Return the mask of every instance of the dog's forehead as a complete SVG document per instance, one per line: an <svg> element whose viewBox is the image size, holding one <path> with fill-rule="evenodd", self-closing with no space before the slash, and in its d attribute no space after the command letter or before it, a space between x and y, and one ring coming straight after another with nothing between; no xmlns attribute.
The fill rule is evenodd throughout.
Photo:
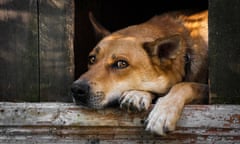
<svg viewBox="0 0 240 144"><path fill-rule="evenodd" d="M98 47L104 48L106 49L114 47L120 48L133 47L137 46L139 44L138 40L134 37L127 36L117 35L111 35L105 38L101 41L100 42L98 45Z"/></svg>
<svg viewBox="0 0 240 144"><path fill-rule="evenodd" d="M145 54L145 52L143 48L143 41L138 38L138 37L122 35L118 34L115 34L108 36L101 40L96 46L92 52L92 53L97 54L102 56L107 57L110 55L119 55L132 56L136 55L141 56Z"/></svg>

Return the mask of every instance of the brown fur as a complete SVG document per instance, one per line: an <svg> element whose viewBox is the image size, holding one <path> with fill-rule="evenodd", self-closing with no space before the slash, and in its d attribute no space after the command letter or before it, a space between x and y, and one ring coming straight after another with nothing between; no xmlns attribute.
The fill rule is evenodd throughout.
<svg viewBox="0 0 240 144"><path fill-rule="evenodd" d="M166 95L158 100L147 120L148 123L146 129L164 136L167 131L174 131L176 123L179 118L184 105L191 102L201 102L207 99L208 90L207 85L208 64L207 60L208 38L208 27L207 23L208 11L188 16L180 13L170 13L154 17L145 23L128 27L110 34L110 33L96 22L94 18L90 15L91 20L95 29L100 35L105 36L96 46L89 55L89 70L81 76L78 80L74 82L72 89L76 103L86 105L92 108L98 109L106 107L112 102L119 101L121 107L130 110L135 110L140 111L148 109L154 97L161 95Z"/></svg>

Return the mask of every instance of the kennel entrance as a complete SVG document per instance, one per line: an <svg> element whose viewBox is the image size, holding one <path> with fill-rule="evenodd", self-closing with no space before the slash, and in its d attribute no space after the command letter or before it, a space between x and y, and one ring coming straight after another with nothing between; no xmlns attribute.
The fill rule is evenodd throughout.
<svg viewBox="0 0 240 144"><path fill-rule="evenodd" d="M71 102L69 91L70 83L86 69L86 56L95 43L92 29L87 17L88 10L93 10L101 23L112 31L133 24L143 22L155 14L180 8L193 8L205 9L207 5L193 1L180 2L176 0L176 5L172 7L172 2L162 2L162 9L155 3L150 3L139 2L136 9L136 4L125 1L120 2L107 0L101 1L88 0L72 1L63 0L57 1L53 0L45 1L35 0L31 1L5 0L0 3L0 27L1 31L0 42L0 96L1 100L0 107L0 142L5 143L126 143L189 143L193 142L204 143L235 143L240 143L239 134L240 126L239 105L214 105L227 103L240 104L239 83L239 51L240 43L237 38L239 37L239 4L238 0L226 1L228 0L209 1L209 13L210 65L210 75L211 101L213 105L187 106L180 121L176 132L166 137L155 136L144 131L143 123L146 113L135 115L126 113L117 109L110 109L99 111L92 111L78 107L66 102ZM21 103L28 102L42 102L44 103ZM75 65L74 62L74 52L75 54Z"/></svg>

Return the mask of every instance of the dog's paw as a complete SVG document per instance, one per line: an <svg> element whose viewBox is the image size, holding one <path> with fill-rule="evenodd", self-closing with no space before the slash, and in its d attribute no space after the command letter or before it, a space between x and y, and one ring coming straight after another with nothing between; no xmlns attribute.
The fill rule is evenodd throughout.
<svg viewBox="0 0 240 144"><path fill-rule="evenodd" d="M133 91L127 91L123 93L119 100L120 104L120 108L125 109L129 112L139 112L147 110L150 106L152 102L153 95L151 93L143 91L131 90Z"/></svg>
<svg viewBox="0 0 240 144"><path fill-rule="evenodd" d="M171 97L166 97L168 96L159 98L153 109L150 113L146 121L146 130L159 135L165 135L170 132L174 130L175 130L176 124L177 122L180 117L184 104L176 99Z"/></svg>

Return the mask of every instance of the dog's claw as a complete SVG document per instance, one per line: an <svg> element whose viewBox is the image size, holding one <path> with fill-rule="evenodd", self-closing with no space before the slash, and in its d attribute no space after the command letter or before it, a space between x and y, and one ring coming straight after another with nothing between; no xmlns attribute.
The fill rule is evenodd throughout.
<svg viewBox="0 0 240 144"><path fill-rule="evenodd" d="M163 129L163 133L168 134L170 131L168 127L166 126L164 126Z"/></svg>
<svg viewBox="0 0 240 144"><path fill-rule="evenodd" d="M119 100L120 104L120 108L125 109L129 112L139 112L144 111L148 109L152 101L152 94L144 91L131 90L133 91L128 91L124 92L122 96L121 96Z"/></svg>
<svg viewBox="0 0 240 144"><path fill-rule="evenodd" d="M124 98L124 96L121 96L119 100L119 103L122 104L122 102ZM122 105L120 105L120 106L121 106Z"/></svg>

